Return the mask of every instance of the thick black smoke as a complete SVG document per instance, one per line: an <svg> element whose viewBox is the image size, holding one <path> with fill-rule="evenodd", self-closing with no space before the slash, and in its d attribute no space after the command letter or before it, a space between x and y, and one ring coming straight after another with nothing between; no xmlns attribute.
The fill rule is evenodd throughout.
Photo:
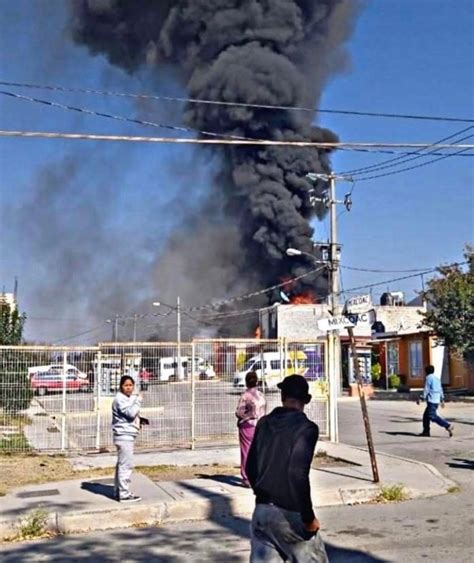
<svg viewBox="0 0 474 563"><path fill-rule="evenodd" d="M153 76L154 70L168 68L183 84L190 97L240 103L316 107L324 84L332 73L342 70L346 62L343 44L350 34L356 3L352 0L144 0L137 3L127 0L79 0L73 2L73 36L76 41L86 45L93 54L105 54L110 62L132 73L145 69ZM313 197L323 194L324 184L316 189L305 177L307 172L330 172L329 153L314 148L258 147L227 146L215 150L222 161L207 201L197 215L201 218L173 237L170 248L159 259L158 286L192 296L193 290L186 287L200 282L185 275L192 262L192 270L203 264L202 279L214 289L221 288L219 299L227 292L269 286L288 277L297 276L314 267L310 262L287 257L285 251L290 246L312 253L312 217L324 215L322 204L314 204ZM328 130L312 126L314 115L309 112L189 103L185 108L184 121L194 129L264 139L334 141L337 137ZM315 277L306 277L293 289L298 292L312 290L323 297L327 290L326 274ZM182 268L176 268L176 262L183 262Z"/></svg>

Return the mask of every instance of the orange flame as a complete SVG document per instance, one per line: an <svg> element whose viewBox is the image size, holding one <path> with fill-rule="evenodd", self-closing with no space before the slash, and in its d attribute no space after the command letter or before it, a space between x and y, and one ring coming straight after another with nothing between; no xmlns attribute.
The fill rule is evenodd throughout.
<svg viewBox="0 0 474 563"><path fill-rule="evenodd" d="M292 296L290 299L291 304L312 304L316 303L316 301L315 296L310 292Z"/></svg>

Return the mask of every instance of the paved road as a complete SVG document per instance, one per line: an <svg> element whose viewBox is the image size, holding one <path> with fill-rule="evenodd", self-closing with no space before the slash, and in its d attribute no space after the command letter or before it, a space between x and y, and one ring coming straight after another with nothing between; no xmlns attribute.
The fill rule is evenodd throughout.
<svg viewBox="0 0 474 563"><path fill-rule="evenodd" d="M444 414L456 424L456 436L449 440L443 430L434 430L432 439L419 438L412 435L420 430L419 418L423 409L407 402L371 402L369 406L375 441L380 450L429 462L460 485L461 491L440 497L389 505L367 505L348 507L327 507L319 510L331 563L349 563L387 561L413 563L428 561L432 563L471 563L474 559L474 541L471 531L474 525L474 486L473 482L474 458L474 406L458 403L448 405ZM70 537L6 548L0 555L0 559L6 563L29 561L50 561L59 562L88 561L92 563L113 561L181 563L188 562L248 562L249 545L248 534L248 520L243 518L231 519L184 523L156 528L117 531ZM341 439L355 445L364 445L364 436L358 403L342 399L340 407Z"/></svg>
<svg viewBox="0 0 474 563"><path fill-rule="evenodd" d="M145 393L143 407L153 409L146 414L151 423L141 434L137 445L149 448L164 445L189 444L191 440L193 408L191 384L187 383L152 384ZM202 381L195 384L194 432L197 440L216 443L237 439L236 429L235 408L241 392L233 388L232 383L223 381ZM66 410L68 414L68 435L71 446L75 448L92 449L96 447L97 415L94 411L94 397L91 393L79 392L66 394ZM62 408L62 394L52 394L36 398L47 413L60 419ZM113 447L110 426L111 420L109 409L100 416L100 446ZM313 401L307 414L324 428L326 419L326 407L324 402ZM266 391L268 410L279 404L279 393Z"/></svg>

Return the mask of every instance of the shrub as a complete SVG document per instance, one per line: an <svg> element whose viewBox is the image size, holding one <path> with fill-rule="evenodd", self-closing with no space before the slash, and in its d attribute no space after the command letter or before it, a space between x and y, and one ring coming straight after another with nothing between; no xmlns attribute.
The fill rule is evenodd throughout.
<svg viewBox="0 0 474 563"><path fill-rule="evenodd" d="M380 363L376 363L371 366L371 374L372 380L373 382L377 382L380 380L382 371Z"/></svg>
<svg viewBox="0 0 474 563"><path fill-rule="evenodd" d="M401 382L401 380L399 376L394 374L389 376L389 387L393 389L394 388L398 388Z"/></svg>
<svg viewBox="0 0 474 563"><path fill-rule="evenodd" d="M0 406L6 415L15 415L20 411L27 409L29 407L33 394L31 386L26 369L12 369L9 364L10 354L7 350L0 359Z"/></svg>
<svg viewBox="0 0 474 563"><path fill-rule="evenodd" d="M382 486L377 497L376 496L376 501L381 502L399 502L407 499L408 496L403 485L401 484L390 485Z"/></svg>

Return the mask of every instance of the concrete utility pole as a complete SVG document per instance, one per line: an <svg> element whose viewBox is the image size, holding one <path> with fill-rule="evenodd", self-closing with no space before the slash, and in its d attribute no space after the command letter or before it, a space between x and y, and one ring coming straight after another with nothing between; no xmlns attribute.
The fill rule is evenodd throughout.
<svg viewBox="0 0 474 563"><path fill-rule="evenodd" d="M331 291L331 308L333 316L337 316L339 307L339 262L337 242L337 224L336 177L332 172L329 176L329 185L330 225L330 250L329 259ZM338 408L337 404L339 392L341 385L341 379L340 358L341 352L339 331L331 331L329 335L329 353L330 369L329 388L330 408L331 414L330 419L332 423L330 427L330 440L333 442L339 442L338 423Z"/></svg>
<svg viewBox="0 0 474 563"><path fill-rule="evenodd" d="M330 293L328 301L333 316L337 316L339 312L339 246L337 242L337 204L344 204L349 211L352 203L349 196L345 197L344 201L337 201L336 196L336 179L353 181L350 177L336 175L332 171L330 174L308 173L307 177L312 180L322 180L329 183L329 193L323 198L313 197L313 201L323 202L330 211L330 238L327 259L330 277ZM339 331L329 331L328 336L328 360L329 402L329 433L331 442L338 442L338 415L337 400L342 387L341 380L341 364L340 360L341 354Z"/></svg>
<svg viewBox="0 0 474 563"><path fill-rule="evenodd" d="M178 379L181 380L185 377L182 371L181 350L181 309L180 296L177 296L176 315L177 313L177 349Z"/></svg>

